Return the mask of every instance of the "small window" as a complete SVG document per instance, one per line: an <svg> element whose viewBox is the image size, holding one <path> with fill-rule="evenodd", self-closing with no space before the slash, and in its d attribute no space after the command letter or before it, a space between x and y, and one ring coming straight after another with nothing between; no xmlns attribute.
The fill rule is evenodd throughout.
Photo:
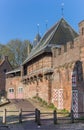
<svg viewBox="0 0 84 130"><path fill-rule="evenodd" d="M9 93L14 93L14 89L13 88L9 88Z"/></svg>
<svg viewBox="0 0 84 130"><path fill-rule="evenodd" d="M8 72L6 71L8 70L4 69L4 73Z"/></svg>
<svg viewBox="0 0 84 130"><path fill-rule="evenodd" d="M21 93L23 92L23 88L21 86L19 89L18 87L18 92Z"/></svg>

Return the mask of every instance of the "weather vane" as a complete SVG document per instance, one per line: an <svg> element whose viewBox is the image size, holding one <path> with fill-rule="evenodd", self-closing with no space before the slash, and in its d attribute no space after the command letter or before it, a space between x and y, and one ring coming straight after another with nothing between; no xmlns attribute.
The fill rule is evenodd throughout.
<svg viewBox="0 0 84 130"><path fill-rule="evenodd" d="M61 5L62 17L64 17L64 3L61 4Z"/></svg>

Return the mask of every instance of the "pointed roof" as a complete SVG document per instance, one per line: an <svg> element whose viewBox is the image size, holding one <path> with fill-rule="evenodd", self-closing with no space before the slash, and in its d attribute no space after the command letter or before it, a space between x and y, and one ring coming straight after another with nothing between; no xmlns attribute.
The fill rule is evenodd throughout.
<svg viewBox="0 0 84 130"><path fill-rule="evenodd" d="M34 39L33 43L34 45L35 47L39 41L40 41L41 37L39 33L38 33Z"/></svg>
<svg viewBox="0 0 84 130"><path fill-rule="evenodd" d="M8 63L11 67L12 68L13 68L9 61L8 56L3 56L3 58L0 62L0 68L5 62L9 62Z"/></svg>
<svg viewBox="0 0 84 130"><path fill-rule="evenodd" d="M35 38L37 41L38 43L40 41L41 37L39 33L38 33Z"/></svg>
<svg viewBox="0 0 84 130"><path fill-rule="evenodd" d="M34 58L39 55L43 53L44 52L51 52L51 46L56 45L63 45L67 43L69 41L73 41L75 37L79 36L78 35L77 32L75 32L71 26L66 22L64 18L60 18L62 19L59 21L47 31L43 37L42 39L41 37L40 43L39 41L35 48L33 48L29 56L23 63L24 64L29 61L33 58Z"/></svg>

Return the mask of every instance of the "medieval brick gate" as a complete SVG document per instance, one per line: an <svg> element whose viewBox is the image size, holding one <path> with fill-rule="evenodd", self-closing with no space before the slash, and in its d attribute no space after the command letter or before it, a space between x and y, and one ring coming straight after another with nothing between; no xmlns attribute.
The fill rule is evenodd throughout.
<svg viewBox="0 0 84 130"><path fill-rule="evenodd" d="M72 93L71 97L72 95L71 99L72 97L72 102L71 107L72 105L71 109L73 110L74 114L74 118L78 118L78 96L77 83L77 73L78 72L74 71L72 72L71 73L71 77L72 87L71 85L72 89ZM52 96L53 94L52 101L53 103L57 102L56 103L58 109L63 109L64 107L62 106L64 106L63 102L64 104L63 99L63 89L53 89Z"/></svg>

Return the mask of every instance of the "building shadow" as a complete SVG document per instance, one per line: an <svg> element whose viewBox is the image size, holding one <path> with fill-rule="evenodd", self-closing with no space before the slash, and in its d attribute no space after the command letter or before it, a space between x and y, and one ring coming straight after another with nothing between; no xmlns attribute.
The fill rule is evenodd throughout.
<svg viewBox="0 0 84 130"><path fill-rule="evenodd" d="M76 61L73 68L72 77L72 109L74 113L74 117L77 118L84 115L83 111L84 113L84 80L83 69L83 65L81 61L79 60L77 61Z"/></svg>

